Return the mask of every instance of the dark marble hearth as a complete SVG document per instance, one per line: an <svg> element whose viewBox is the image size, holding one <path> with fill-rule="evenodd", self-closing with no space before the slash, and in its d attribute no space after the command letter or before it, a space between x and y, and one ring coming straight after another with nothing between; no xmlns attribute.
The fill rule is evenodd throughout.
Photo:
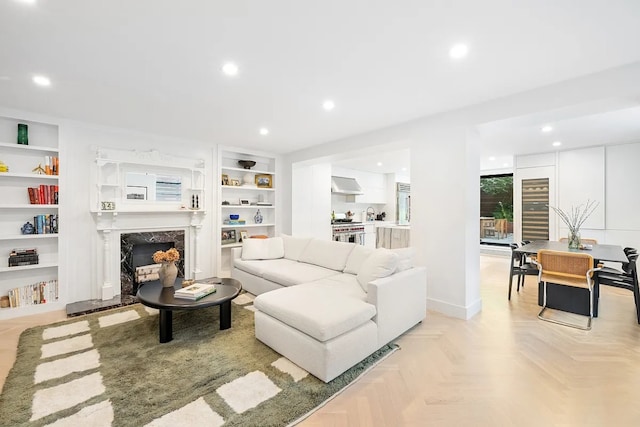
<svg viewBox="0 0 640 427"><path fill-rule="evenodd" d="M66 308L67 316L69 317L73 317L116 308L137 303L137 298L133 296L129 296L122 298L119 295L109 300L102 300L96 299L83 301L67 304Z"/></svg>

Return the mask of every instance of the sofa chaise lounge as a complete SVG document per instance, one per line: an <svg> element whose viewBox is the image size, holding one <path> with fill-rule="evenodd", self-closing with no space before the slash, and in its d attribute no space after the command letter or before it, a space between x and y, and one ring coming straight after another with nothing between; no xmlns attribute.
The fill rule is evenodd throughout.
<svg viewBox="0 0 640 427"><path fill-rule="evenodd" d="M426 268L412 266L412 249L406 248L401 250L371 249L351 243L287 236L265 239L245 239L242 248L234 248L232 276L241 281L245 290L255 295L255 337L323 381L328 382L424 319L426 315Z"/></svg>

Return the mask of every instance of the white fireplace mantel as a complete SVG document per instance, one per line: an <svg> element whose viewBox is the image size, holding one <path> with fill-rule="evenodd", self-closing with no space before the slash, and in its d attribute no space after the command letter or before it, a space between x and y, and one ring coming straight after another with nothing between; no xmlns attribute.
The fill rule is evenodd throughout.
<svg viewBox="0 0 640 427"><path fill-rule="evenodd" d="M203 210L183 210L159 211L134 211L94 212L96 227L103 240L103 244L98 246L98 259L103 259L103 263L99 269L97 282L100 287L99 292L102 300L112 299L120 293L121 286L120 279L120 240L122 234L158 231L183 230L185 234L185 251L184 255L185 267L185 278L196 278L201 271L198 265L198 236L205 214Z"/></svg>

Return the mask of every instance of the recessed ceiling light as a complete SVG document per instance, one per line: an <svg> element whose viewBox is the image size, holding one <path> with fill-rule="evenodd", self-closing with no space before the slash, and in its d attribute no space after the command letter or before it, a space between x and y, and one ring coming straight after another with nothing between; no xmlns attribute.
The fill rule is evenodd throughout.
<svg viewBox="0 0 640 427"><path fill-rule="evenodd" d="M494 161L497 159L493 156L492 156L490 157L489 158L490 161Z"/></svg>
<svg viewBox="0 0 640 427"><path fill-rule="evenodd" d="M381 162L377 162L377 166L381 166L384 164Z"/></svg>
<svg viewBox="0 0 640 427"><path fill-rule="evenodd" d="M234 76L238 74L238 67L235 63L229 62L223 65L222 69L223 73L229 76Z"/></svg>
<svg viewBox="0 0 640 427"><path fill-rule="evenodd" d="M545 133L551 132L553 129L553 127L549 125L546 125L541 128L541 130L544 134Z"/></svg>
<svg viewBox="0 0 640 427"><path fill-rule="evenodd" d="M35 4L36 2L36 0L17 0L20 2L30 4Z"/></svg>
<svg viewBox="0 0 640 427"><path fill-rule="evenodd" d="M39 75L37 75L33 77L33 82L38 85L41 86L50 86L51 82L49 78L45 76Z"/></svg>
<svg viewBox="0 0 640 427"><path fill-rule="evenodd" d="M407 169L408 168L404 167L403 166L402 171L407 171Z"/></svg>
<svg viewBox="0 0 640 427"><path fill-rule="evenodd" d="M555 141L551 144L555 147L561 146L562 144L562 142L560 141Z"/></svg>
<svg viewBox="0 0 640 427"><path fill-rule="evenodd" d="M335 105L333 101L331 100L325 100L323 103L323 108L327 111L334 109Z"/></svg>
<svg viewBox="0 0 640 427"><path fill-rule="evenodd" d="M259 132L261 135L265 135L269 134L269 130L268 129L263 127L264 128L260 128Z"/></svg>
<svg viewBox="0 0 640 427"><path fill-rule="evenodd" d="M450 49L449 53L451 58L458 59L460 59L464 57L468 54L468 46L465 44L460 43L455 45Z"/></svg>

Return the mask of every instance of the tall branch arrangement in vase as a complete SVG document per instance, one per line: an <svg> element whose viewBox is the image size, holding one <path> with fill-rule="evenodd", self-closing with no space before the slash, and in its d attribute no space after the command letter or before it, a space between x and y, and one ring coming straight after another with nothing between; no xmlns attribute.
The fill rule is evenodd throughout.
<svg viewBox="0 0 640 427"><path fill-rule="evenodd" d="M599 205L599 202L588 200L585 204L581 204L577 206L571 206L570 211L565 211L559 208L550 205L546 205L555 211L568 228L569 230L569 248L579 248L580 244L580 228L585 221L590 217Z"/></svg>

